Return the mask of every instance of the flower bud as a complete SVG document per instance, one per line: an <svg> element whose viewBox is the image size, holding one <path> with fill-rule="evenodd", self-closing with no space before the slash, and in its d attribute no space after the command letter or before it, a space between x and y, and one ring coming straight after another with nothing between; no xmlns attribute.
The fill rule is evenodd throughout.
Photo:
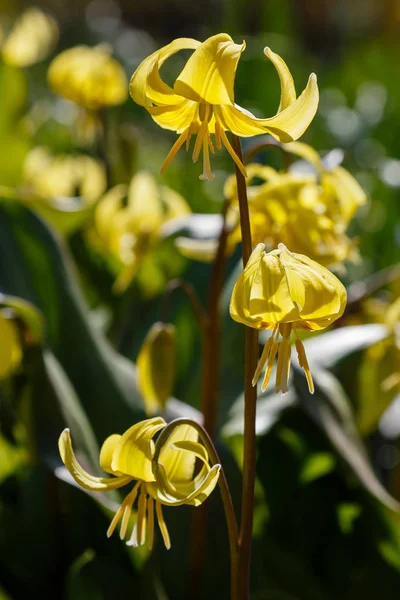
<svg viewBox="0 0 400 600"><path fill-rule="evenodd" d="M167 400L171 396L175 374L175 363L176 359L175 336L176 331L174 325L167 323L157 322L150 329L145 339L137 358L138 378L139 389L142 394L147 414L152 415L164 409Z"/></svg>

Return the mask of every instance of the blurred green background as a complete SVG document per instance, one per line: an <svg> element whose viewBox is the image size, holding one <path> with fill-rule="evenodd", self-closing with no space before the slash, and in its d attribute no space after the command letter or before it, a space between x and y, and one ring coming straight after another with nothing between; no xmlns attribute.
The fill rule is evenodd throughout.
<svg viewBox="0 0 400 600"><path fill-rule="evenodd" d="M400 370L398 358L381 327L387 307L399 296L400 224L400 83L400 3L396 0L280 0L129 1L99 0L47 0L37 5L54 16L60 26L60 39L53 56L23 71L0 63L0 191L20 188L25 156L30 149L42 144L56 153L84 152L108 160L109 185L127 183L136 171L144 168L184 197L195 213L216 213L221 211L224 181L233 168L227 153L218 153L213 163L216 175L212 182L198 181L199 168L182 150L162 178L158 172L175 136L158 128L146 112L129 98L123 105L108 110L104 117L107 133L105 148L81 145L73 134L74 107L52 94L45 80L50 59L64 49L79 44L109 43L129 78L141 60L177 36L202 40L220 31L228 32L237 43L247 40L235 83L236 101L259 116L274 114L279 101L279 80L261 52L267 44L287 61L300 93L311 71L317 73L321 98L318 114L302 139L324 154L338 147L344 150L343 165L356 177L368 195L368 203L357 212L349 234L358 238L362 260L341 274L353 302L336 331L320 334L308 348L319 368L315 376L317 389L311 403L296 369L290 393L280 398L268 391L259 399L256 513L252 577L252 598L277 600L397 600L400 592L400 521L395 500L400 501L400 399L398 389L382 390L384 377ZM152 555L126 547L116 536L107 541L105 534L117 495L94 499L66 482L58 455L57 439L64 426L69 426L85 464L96 470L97 447L109 433L122 432L145 415L135 380L134 361L148 329L160 316L167 281L178 276L191 283L205 301L211 266L183 259L166 239L122 296L112 293L113 275L105 261L90 250L82 227L63 240L23 203L10 202L6 191L0 206L0 293L25 299L32 308L19 319L26 350L19 371L0 384L0 600L18 600L30 595L71 600L106 600L124 595L143 599L229 598L229 552L219 492L210 497L205 572L201 590L191 590L189 571L191 508L165 510L173 545L168 553L158 542ZM223 326L218 445L237 509L240 505L242 427L243 328L229 320L229 295L238 272L239 249L228 261L223 299ZM169 317L178 329L177 377L169 416L190 415L190 407L199 408L200 366L200 332L183 296L176 293ZM0 24L11 23L30 3L0 0ZM45 329L44 344L27 343L35 318ZM280 169L280 153L268 149L261 160ZM167 80L180 71L183 58L171 59Z"/></svg>

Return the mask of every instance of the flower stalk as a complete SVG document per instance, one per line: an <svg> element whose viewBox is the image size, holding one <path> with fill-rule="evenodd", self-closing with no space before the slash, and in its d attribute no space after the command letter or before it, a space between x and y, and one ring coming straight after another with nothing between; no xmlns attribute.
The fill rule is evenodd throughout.
<svg viewBox="0 0 400 600"><path fill-rule="evenodd" d="M249 588L254 502L254 493L256 470L256 432L255 428L256 412L257 388L251 384L258 360L258 331L246 326L244 398L245 402L244 425L243 477L241 523L239 541L238 572L237 577L236 597L245 600L249 599ZM236 174L241 228L243 264L245 268L252 251L252 244L246 185L245 179L241 171L235 166ZM232 145L237 155L242 159L242 152L240 138L232 133Z"/></svg>

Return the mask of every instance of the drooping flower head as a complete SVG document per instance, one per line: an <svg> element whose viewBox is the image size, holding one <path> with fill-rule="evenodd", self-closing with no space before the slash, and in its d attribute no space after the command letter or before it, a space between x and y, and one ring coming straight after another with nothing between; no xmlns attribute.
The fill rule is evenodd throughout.
<svg viewBox="0 0 400 600"><path fill-rule="evenodd" d="M140 546L146 543L149 549L153 547L155 515L157 519L166 549L170 548L170 540L161 505L178 506L185 504L199 506L209 496L216 486L221 468L219 464L210 465L208 454L204 446L198 442L198 434L195 428L190 425L179 425L175 428L155 460L155 445L154 438L167 424L162 418L156 417L138 423L129 428L123 435L113 434L106 439L100 451L100 465L104 471L113 477L95 477L86 472L77 461L72 446L69 430L64 430L59 439L59 447L61 458L76 482L85 489L93 492L114 490L133 483L133 486L116 513L107 531L107 537L111 536L121 519L120 536L122 540L126 538L130 518L134 504L137 498L137 519L127 543L132 546ZM204 464L199 473L194 475L196 457Z"/></svg>
<svg viewBox="0 0 400 600"><path fill-rule="evenodd" d="M132 179L128 188L124 185L120 185L113 188L102 198L96 208L94 222L94 228L90 235L93 245L97 245L100 251L106 251L112 258L117 277L114 287L115 291L122 293L128 287L146 256L155 248L160 237L161 227L170 220L190 213L190 207L182 196L175 191L166 186L158 185L152 175L146 171L140 171Z"/></svg>
<svg viewBox="0 0 400 600"><path fill-rule="evenodd" d="M312 164L314 168L306 173L294 171L277 171L268 166L257 164L248 164L247 169L248 177L247 181L252 239L255 244L263 242L269 248L274 248L280 241L295 251L306 255L326 266L340 266L344 260L357 260L358 256L354 243L346 234L350 221L359 207L366 203L366 194L350 173L340 166L327 170L316 152L310 147L298 142L282 146L286 152L292 152L314 158ZM231 234L229 241L232 246L241 240L236 179L230 176L225 185L225 196L231 201L230 219L237 222Z"/></svg>
<svg viewBox="0 0 400 600"><path fill-rule="evenodd" d="M267 48L263 51L277 69L281 85L281 100L276 116L265 119L258 119L248 111L235 104L234 91L234 81L239 59L245 48L245 42L236 45L228 34L222 33L208 38L204 43L188 38L179 38L152 54L141 63L131 78L130 91L133 100L147 110L157 124L164 128L177 132L179 136L162 166L162 170L168 166L180 148L185 144L188 150L192 134L196 137L192 159L196 161L203 151L203 168L202 179L213 179L210 163L210 152L215 153L211 135L215 135L215 144L219 150L223 144L244 175L245 168L233 149L225 132L229 131L238 136L245 137L269 133L282 142L289 142L300 137L312 121L318 106L318 91L315 74L311 74L306 88L297 99L292 75L282 58ZM172 87L166 84L161 77L160 68L167 59L180 50L194 50Z"/></svg>
<svg viewBox="0 0 400 600"><path fill-rule="evenodd" d="M271 335L266 343L254 376L253 385L255 385L266 362L267 367L262 385L262 390L266 389L277 353L278 357L275 390L284 393L288 390L291 351L290 338L292 330L294 331L299 362L306 374L309 390L313 394L314 388L311 374L303 345L297 334L297 329L320 330L328 326L342 315L346 306L347 296L344 286L331 272L306 256L290 252L283 244L279 244L278 249L266 254L264 244L258 244L252 253L246 267L238 279L233 290L230 307L230 315L236 321L259 330L272 330ZM283 339L279 344L279 334Z"/></svg>
<svg viewBox="0 0 400 600"><path fill-rule="evenodd" d="M122 66L111 56L110 49L107 45L99 45L95 47L81 46L74 47L64 51L53 60L48 71L48 81L53 90L62 97L72 101L88 110L97 110L103 107L121 104L127 99L127 80Z"/></svg>

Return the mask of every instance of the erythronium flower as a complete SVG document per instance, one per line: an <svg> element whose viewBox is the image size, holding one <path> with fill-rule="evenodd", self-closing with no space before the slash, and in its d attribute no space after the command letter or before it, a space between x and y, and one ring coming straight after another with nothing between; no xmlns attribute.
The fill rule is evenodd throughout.
<svg viewBox="0 0 400 600"><path fill-rule="evenodd" d="M284 393L288 391L288 383L291 352L290 337L293 329L296 339L295 343L300 366L304 369L310 393L314 391L312 377L303 345L297 334L297 329L320 330L331 324L343 314L347 299L346 290L339 280L328 270L306 256L290 252L283 244L279 244L278 249L266 254L264 244L260 243L256 246L243 272L239 277L233 290L230 307L230 315L234 320L259 330L272 330L272 334L265 345L253 379L254 386L267 362L267 367L261 389L266 390L277 352L278 356L275 390ZM279 345L279 334L283 339Z"/></svg>
<svg viewBox="0 0 400 600"><path fill-rule="evenodd" d="M104 44L93 47L79 46L68 49L58 55L51 63L48 72L48 80L50 85L57 94L72 101L88 110L97 110L104 107L122 104L127 98L127 81L123 68L111 55L110 48Z"/></svg>
<svg viewBox="0 0 400 600"><path fill-rule="evenodd" d="M134 546L143 545L146 541L149 549L153 546L155 513L166 548L170 549L170 540L167 527L163 516L162 505L177 506L185 504L199 506L209 496L216 486L221 468L219 464L210 466L208 453L203 445L198 442L198 434L194 427L186 424L177 426L169 437L167 443L162 447L157 460L154 460L155 448L154 436L167 426L166 422L158 416L138 423L129 428L123 435L114 434L108 437L103 444L100 453L100 467L113 477L95 477L86 472L77 461L72 446L69 429L65 429L59 439L59 447L61 458L76 482L85 489L93 492L114 490L133 483L133 487L121 504L108 529L107 536L111 536L121 518L120 538L125 540L134 502L138 499L137 519L127 544ZM204 464L199 473L194 475L196 457Z"/></svg>
<svg viewBox="0 0 400 600"><path fill-rule="evenodd" d="M203 151L203 172L200 179L210 179L214 177L210 164L210 152L214 154L214 146L210 136L214 133L216 146L219 150L224 145L241 171L245 175L245 168L233 149L225 132L229 131L238 136L245 137L269 133L282 142L289 142L299 138L307 128L315 115L318 104L318 90L315 73L310 76L307 86L297 99L292 75L282 58L267 48L263 51L277 69L281 85L281 98L278 112L274 117L260 119L234 103L234 80L239 59L245 48L245 42L236 45L228 34L222 33L208 38L204 43L188 38L179 38L152 54L141 63L131 78L130 93L135 102L145 107L157 124L163 128L178 132L179 136L163 164L162 171L168 166L183 144L188 150L192 134L196 137L192 159L196 161ZM160 76L160 68L167 58L183 49L194 50L172 87L166 84Z"/></svg>
<svg viewBox="0 0 400 600"><path fill-rule="evenodd" d="M114 187L105 194L96 207L93 227L88 234L91 243L110 258L110 265L116 273L117 277L113 289L118 293L123 293L131 283L142 263L157 246L161 238L162 226L176 218L190 214L190 208L185 199L174 190L166 186L158 185L153 176L147 171L138 171L131 180L129 187L122 184Z"/></svg>

